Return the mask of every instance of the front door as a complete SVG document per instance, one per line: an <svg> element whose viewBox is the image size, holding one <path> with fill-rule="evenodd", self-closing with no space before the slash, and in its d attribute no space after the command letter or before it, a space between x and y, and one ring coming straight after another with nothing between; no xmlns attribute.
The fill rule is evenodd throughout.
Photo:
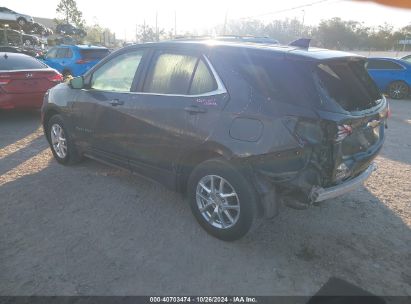
<svg viewBox="0 0 411 304"><path fill-rule="evenodd" d="M129 114L128 110L133 104L133 93L131 92L135 82L136 75L143 57L144 49L122 53L106 62L95 70L90 77L90 83L88 88L81 90L77 97L77 101L73 106L73 112L75 116L76 135L79 142L83 144L92 154L104 160L123 166L128 166L127 151L127 147L130 135L127 124Z"/></svg>

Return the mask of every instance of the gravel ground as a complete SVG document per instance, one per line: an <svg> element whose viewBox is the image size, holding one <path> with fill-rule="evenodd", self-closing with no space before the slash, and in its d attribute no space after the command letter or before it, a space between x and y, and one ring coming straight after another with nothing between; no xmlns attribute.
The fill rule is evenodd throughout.
<svg viewBox="0 0 411 304"><path fill-rule="evenodd" d="M378 295L411 295L411 101L392 101L393 116L390 121L385 147L377 160L379 168L367 182L366 186L341 198L328 201L304 211L282 208L279 216L271 221L264 221L254 233L237 242L227 243L212 238L198 226L181 196L166 189L162 186L126 172L108 167L89 160L72 167L63 167L53 160L41 131L38 113L0 113L0 295L218 295L312 295L331 277L339 277Z"/></svg>

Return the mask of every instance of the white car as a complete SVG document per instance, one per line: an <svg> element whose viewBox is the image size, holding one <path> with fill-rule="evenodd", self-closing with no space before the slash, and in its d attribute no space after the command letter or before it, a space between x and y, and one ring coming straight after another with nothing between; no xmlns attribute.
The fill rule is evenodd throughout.
<svg viewBox="0 0 411 304"><path fill-rule="evenodd" d="M17 22L20 26L24 26L28 23L33 23L34 21L32 16L21 14L11 10L5 7L0 7L0 20L5 21L13 21Z"/></svg>

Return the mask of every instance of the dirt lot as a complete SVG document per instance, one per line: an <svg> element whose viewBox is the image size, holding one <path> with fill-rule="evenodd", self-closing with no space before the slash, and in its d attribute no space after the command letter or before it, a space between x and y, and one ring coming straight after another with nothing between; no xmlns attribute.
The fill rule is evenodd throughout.
<svg viewBox="0 0 411 304"><path fill-rule="evenodd" d="M363 188L338 199L328 201L304 211L282 208L280 216L271 221L266 221L251 235L240 241L227 243L215 239L206 234L195 221L181 195L169 191L160 185L122 171L104 166L90 160L73 167L63 167L53 160L39 126L39 113L0 113L0 295L208 295L213 294L236 295L312 295L331 277L339 277L378 295L411 295L411 101L392 101L393 116L390 122L385 147L377 160L379 167Z"/></svg>

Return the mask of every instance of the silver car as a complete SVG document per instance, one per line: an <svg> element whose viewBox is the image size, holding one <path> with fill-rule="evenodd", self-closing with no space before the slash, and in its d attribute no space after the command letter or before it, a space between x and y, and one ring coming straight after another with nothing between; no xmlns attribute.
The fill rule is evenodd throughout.
<svg viewBox="0 0 411 304"><path fill-rule="evenodd" d="M17 22L20 26L24 26L28 23L33 23L34 21L32 16L26 15L18 13L5 7L0 7L0 20L9 21L13 21Z"/></svg>

